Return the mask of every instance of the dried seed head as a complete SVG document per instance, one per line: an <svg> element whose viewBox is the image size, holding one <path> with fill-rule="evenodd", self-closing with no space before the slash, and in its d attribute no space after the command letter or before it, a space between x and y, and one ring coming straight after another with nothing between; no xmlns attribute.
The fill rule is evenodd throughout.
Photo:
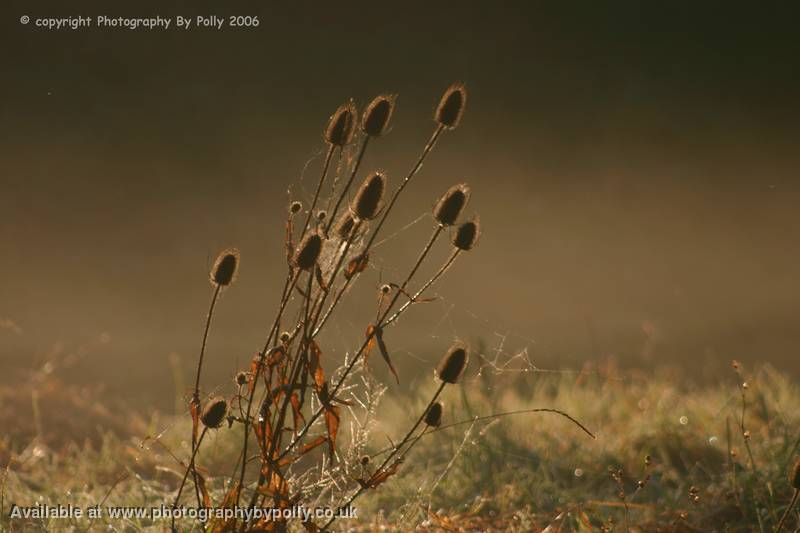
<svg viewBox="0 0 800 533"><path fill-rule="evenodd" d="M364 181L358 191L352 205L352 210L356 218L363 220L370 220L376 217L380 209L382 199L386 185L386 176L380 172L373 172Z"/></svg>
<svg viewBox="0 0 800 533"><path fill-rule="evenodd" d="M466 366L468 361L468 346L460 342L455 342L449 349L438 365L437 370L438 377L444 382L453 384L457 382L459 378Z"/></svg>
<svg viewBox="0 0 800 533"><path fill-rule="evenodd" d="M347 212L343 213L336 225L334 231L337 236L342 240L347 240L350 236L354 226L355 222L350 212L346 211Z"/></svg>
<svg viewBox="0 0 800 533"><path fill-rule="evenodd" d="M455 224L461 212L468 203L470 195L470 189L466 184L462 183L453 186L441 197L434 208L433 214L438 223L443 226L450 226Z"/></svg>
<svg viewBox="0 0 800 533"><path fill-rule="evenodd" d="M247 372L241 371L236 374L235 380L236 384L240 386L247 384L248 380L248 376Z"/></svg>
<svg viewBox="0 0 800 533"><path fill-rule="evenodd" d="M320 255L322 247L322 239L320 235L316 233L309 233L297 247L294 258L295 265L302 270L308 270L314 267Z"/></svg>
<svg viewBox="0 0 800 533"><path fill-rule="evenodd" d="M428 426L437 427L441 425L442 414L443 408L441 402L436 402L430 407L425 416L424 421Z"/></svg>
<svg viewBox="0 0 800 533"><path fill-rule="evenodd" d="M210 277L212 284L223 286L228 286L235 280L240 260L239 251L234 248L230 248L220 253L213 266Z"/></svg>
<svg viewBox="0 0 800 533"><path fill-rule="evenodd" d="M228 405L225 399L221 397L210 398L203 410L201 417L201 420L204 425L209 428L218 428L224 420L227 414Z"/></svg>
<svg viewBox="0 0 800 533"><path fill-rule="evenodd" d="M349 101L341 105L331 117L325 132L325 140L332 145L341 147L350 143L353 137L354 131L354 125L356 118L357 110L353 101Z"/></svg>
<svg viewBox="0 0 800 533"><path fill-rule="evenodd" d="M291 337L289 331L285 331L281 333L279 338L281 342L285 344L289 341Z"/></svg>
<svg viewBox="0 0 800 533"><path fill-rule="evenodd" d="M361 128L364 133L370 136L379 136L386 133L394 111L396 102L396 95L381 95L373 99L367 107L362 116Z"/></svg>
<svg viewBox="0 0 800 533"><path fill-rule="evenodd" d="M362 466L366 466L370 461L370 457L366 455L365 455L361 457L360 462Z"/></svg>
<svg viewBox="0 0 800 533"><path fill-rule="evenodd" d="M452 242L455 247L461 250L466 251L471 250L477 242L480 236L480 225L479 220L477 217L460 225L457 229L455 234L452 239Z"/></svg>
<svg viewBox="0 0 800 533"><path fill-rule="evenodd" d="M434 118L437 123L448 129L453 129L458 126L463 114L467 98L467 93L466 88L463 83L453 83L445 92L441 98L436 110Z"/></svg>
<svg viewBox="0 0 800 533"><path fill-rule="evenodd" d="M325 220L327 216L327 212L325 210L321 210L317 212L317 217L316 217L319 222L321 222Z"/></svg>
<svg viewBox="0 0 800 533"><path fill-rule="evenodd" d="M391 289L391 286L387 284L385 284L381 286L381 293L385 295L390 293Z"/></svg>
<svg viewBox="0 0 800 533"><path fill-rule="evenodd" d="M800 458L795 463L790 473L789 480L792 487L800 491Z"/></svg>
<svg viewBox="0 0 800 533"><path fill-rule="evenodd" d="M296 214L301 211L302 207L302 206L301 202L297 201L295 201L290 204L290 213L292 214Z"/></svg>

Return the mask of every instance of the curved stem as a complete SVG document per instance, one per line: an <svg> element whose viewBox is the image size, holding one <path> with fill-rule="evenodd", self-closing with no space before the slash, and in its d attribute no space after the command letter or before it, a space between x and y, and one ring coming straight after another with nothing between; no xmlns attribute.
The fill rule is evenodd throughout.
<svg viewBox="0 0 800 533"><path fill-rule="evenodd" d="M212 297L207 316L205 326L201 347L196 375L196 380L194 389L193 398L199 400L199 386L203 360L214 309L221 289L221 285L215 283L215 289Z"/></svg>
<svg viewBox="0 0 800 533"><path fill-rule="evenodd" d="M774 531L774 533L779 533L782 529L784 524L795 505L800 494L800 489L795 489L794 494L788 506L782 516L779 522Z"/></svg>

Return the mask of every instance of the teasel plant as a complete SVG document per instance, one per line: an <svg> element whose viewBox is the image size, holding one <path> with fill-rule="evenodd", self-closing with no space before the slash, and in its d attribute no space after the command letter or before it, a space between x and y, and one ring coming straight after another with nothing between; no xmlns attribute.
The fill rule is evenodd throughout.
<svg viewBox="0 0 800 533"><path fill-rule="evenodd" d="M432 131L407 173L397 181L380 168L361 173L368 146L389 136L396 113L397 95L381 94L366 105L360 115L353 100L348 100L333 113L322 131L327 148L310 200L291 199L286 214L284 237L286 272L274 312L267 323L264 342L245 368L235 374L233 399L211 398L201 410L200 376L214 308L221 290L232 282L239 267L239 252L224 251L212 272L213 295L203 338L191 408L193 423L191 454L174 502L176 508L191 473L199 507L213 505L196 466L206 434L219 428L241 428L240 451L217 507L254 506L282 508L311 502L325 494L333 508L345 509L366 491L376 489L394 475L419 439L462 422L442 425L443 410L440 398L448 385L457 386L467 370L469 347L461 341L452 344L436 369L437 389L401 440L371 457L382 457L376 469L362 451L367 448L370 423L377 416L380 397L386 388L370 374L367 364L371 355L378 352L398 385L401 381L387 342L386 327L395 323L416 304L431 301L425 294L462 255L475 249L482 231L478 216L464 217L472 192L466 183L453 184L433 203L431 232L402 277L379 287L377 308L357 346L332 371L319 341L323 330L346 300L351 288L369 268L371 254L400 198L444 135L462 124L468 94L465 85L456 82L444 92L434 110ZM211 531L255 531L268 526L267 522L233 518L204 525ZM446 235L447 258L427 281L417 280L424 264ZM359 428L349 451L343 452L338 439L343 418L348 413ZM309 530L329 529L335 518L323 524L304 523ZM548 411L564 415L591 435L585 427L564 413L549 408L525 412ZM274 522L268 525L279 530L288 524ZM354 413L359 407L366 413L361 420Z"/></svg>

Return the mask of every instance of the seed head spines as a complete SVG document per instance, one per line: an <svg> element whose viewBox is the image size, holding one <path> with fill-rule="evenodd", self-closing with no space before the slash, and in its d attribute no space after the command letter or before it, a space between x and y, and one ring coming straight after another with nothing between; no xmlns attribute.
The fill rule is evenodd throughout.
<svg viewBox="0 0 800 533"><path fill-rule="evenodd" d="M446 383L455 384L463 372L468 362L468 347L465 343L459 342L455 342L448 350L440 362L437 368L437 375L439 379Z"/></svg>
<svg viewBox="0 0 800 533"><path fill-rule="evenodd" d="M331 117L325 132L325 138L328 143L334 146L343 147L351 142L355 131L354 127L357 114L357 110L352 98L339 107Z"/></svg>
<svg viewBox="0 0 800 533"><path fill-rule="evenodd" d="M472 219L459 225L455 233L452 238L453 245L460 250L464 251L468 251L472 249L480 238L480 222L477 216Z"/></svg>
<svg viewBox="0 0 800 533"><path fill-rule="evenodd" d="M381 136L387 132L395 108L397 96L392 94L387 94L378 96L372 100L363 113L361 124L361 129L366 135L374 137Z"/></svg>
<svg viewBox="0 0 800 533"><path fill-rule="evenodd" d="M436 122L446 129L455 129L459 124L462 118L467 99L467 93L465 84L458 82L451 85L445 92L441 98L436 110L434 117Z"/></svg>
<svg viewBox="0 0 800 533"><path fill-rule="evenodd" d="M470 198L470 189L464 182L450 187L439 200L435 206L433 212L435 220L442 226L451 226L455 224Z"/></svg>
<svg viewBox="0 0 800 533"><path fill-rule="evenodd" d="M218 428L222 423L227 415L228 405L226 400L221 397L215 397L208 400L201 415L201 421L207 428Z"/></svg>
<svg viewBox="0 0 800 533"><path fill-rule="evenodd" d="M295 251L294 260L295 265L302 270L310 270L316 264L322 250L322 237L317 233L309 233L301 242Z"/></svg>
<svg viewBox="0 0 800 533"><path fill-rule="evenodd" d="M210 278L212 284L220 286L227 286L235 281L240 260L240 256L239 251L235 248L231 248L225 250L219 254L215 262L211 271Z"/></svg>
<svg viewBox="0 0 800 533"><path fill-rule="evenodd" d="M356 218L362 220L371 220L376 217L380 211L382 199L386 188L386 175L378 170L369 175L363 182L355 196L351 209Z"/></svg>

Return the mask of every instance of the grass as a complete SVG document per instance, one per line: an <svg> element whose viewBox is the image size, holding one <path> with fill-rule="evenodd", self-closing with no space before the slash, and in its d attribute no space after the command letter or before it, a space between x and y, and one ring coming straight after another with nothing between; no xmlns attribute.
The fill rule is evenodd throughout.
<svg viewBox="0 0 800 533"><path fill-rule="evenodd" d="M755 469L751 465L740 428L741 398L735 373L715 386L685 386L679 372L622 373L609 366L577 373L537 374L528 372L475 375L473 364L472 377L444 394L443 429L420 438L392 481L368 492L358 501L359 521L341 521L340 526L370 529L378 525L401 528L488 530L604 531L625 531L626 514L629 531L772 531L794 493L786 477L796 455L800 433L800 390L778 372L768 366L748 375L746 426ZM71 399L79 392L52 379L41 410L44 425L56 418L75 433L71 442L35 435L35 431L4 438L0 452L4 466L3 527L13 531L62 531L68 523L78 532L89 526L89 520L8 520L9 506L40 503L152 507L170 503L183 471L178 462L191 448L186 418L168 419L154 416L145 427L104 431L100 439L80 441L80 432L87 432L86 418L80 410L60 411L52 400L62 394ZM213 497L219 498L241 437L241 430L211 432L204 450L203 466ZM411 392L408 398L385 399L383 420L411 421L410 413L421 412L434 384ZM551 406L568 411L598 436L595 441L563 417L549 413L520 414L471 423L479 415ZM399 439L397 424L377 426L366 449L373 456L365 469L381 460L386 435ZM113 520L106 517L96 520L93 527L121 531L167 527L146 519ZM4 397L30 398L34 383L3 391ZM3 427L31 410L20 404L16 416L4 410ZM157 445L151 438L142 445L142 434L154 435L162 427L170 428ZM796 512L787 519L788 532L800 525ZM179 522L182 531L194 528L194 521ZM101 408L93 416L102 421Z"/></svg>

